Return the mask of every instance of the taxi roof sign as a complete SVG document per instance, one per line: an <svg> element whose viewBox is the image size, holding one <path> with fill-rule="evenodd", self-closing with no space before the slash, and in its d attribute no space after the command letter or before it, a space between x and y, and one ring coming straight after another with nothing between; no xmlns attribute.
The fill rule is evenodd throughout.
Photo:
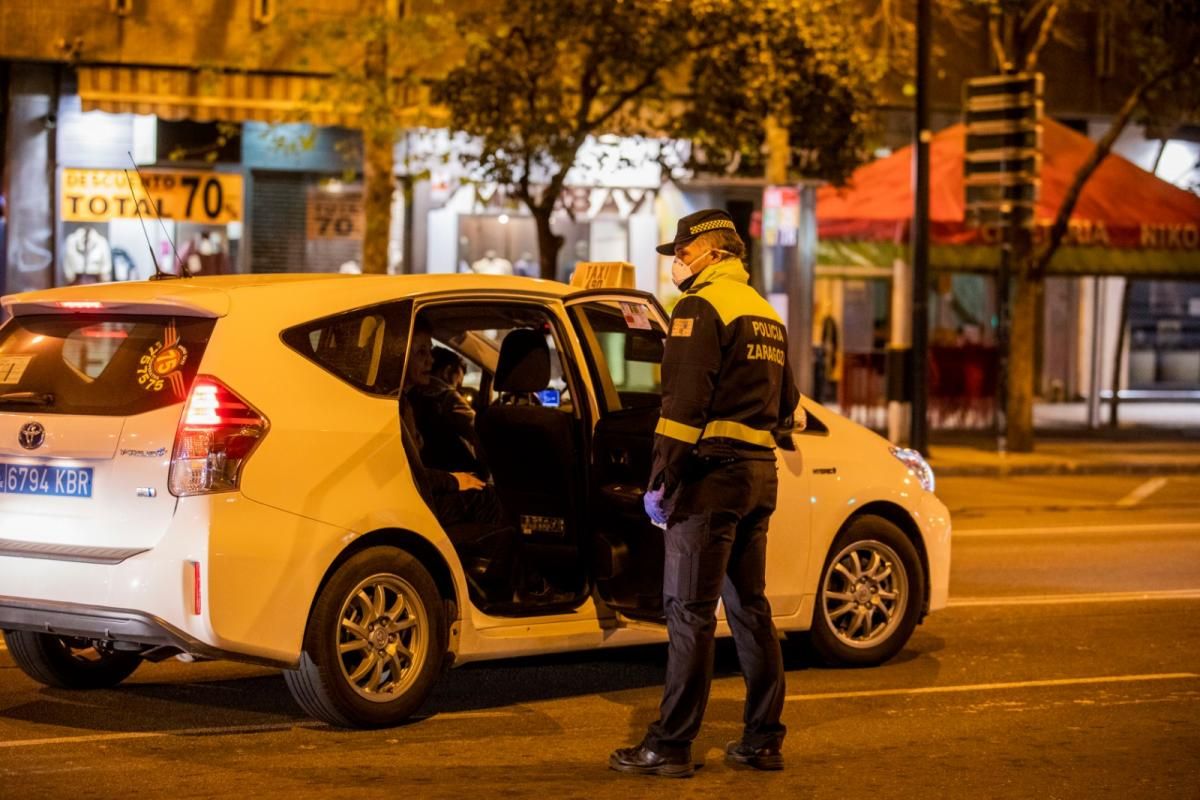
<svg viewBox="0 0 1200 800"><path fill-rule="evenodd" d="M635 289L635 266L629 262L614 261L612 262L578 262L570 280L570 286L586 289L618 288Z"/></svg>

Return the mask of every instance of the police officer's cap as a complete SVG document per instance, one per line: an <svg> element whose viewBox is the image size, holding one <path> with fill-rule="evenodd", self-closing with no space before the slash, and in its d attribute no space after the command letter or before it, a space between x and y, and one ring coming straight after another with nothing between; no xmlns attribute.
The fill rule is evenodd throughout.
<svg viewBox="0 0 1200 800"><path fill-rule="evenodd" d="M693 240L702 234L713 230L722 229L737 231L730 216L726 211L719 209L705 209L685 216L678 221L677 232L673 241L659 245L656 249L658 253L669 256L674 254L676 247L683 245Z"/></svg>

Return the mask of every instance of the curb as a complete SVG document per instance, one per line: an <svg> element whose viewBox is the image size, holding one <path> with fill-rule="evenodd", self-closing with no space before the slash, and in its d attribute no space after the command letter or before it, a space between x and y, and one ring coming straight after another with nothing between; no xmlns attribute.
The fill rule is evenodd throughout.
<svg viewBox="0 0 1200 800"><path fill-rule="evenodd" d="M1200 462L1192 463L1077 463L1068 462L1039 464L1015 464L1011 465L969 464L947 465L939 467L935 460L930 462L936 477L992 477L1054 475L1156 475L1168 474L1181 475L1191 474L1200 475Z"/></svg>

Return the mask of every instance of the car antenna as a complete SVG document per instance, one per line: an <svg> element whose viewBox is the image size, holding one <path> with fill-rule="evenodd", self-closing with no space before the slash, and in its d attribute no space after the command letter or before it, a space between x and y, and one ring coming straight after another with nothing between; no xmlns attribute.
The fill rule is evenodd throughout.
<svg viewBox="0 0 1200 800"><path fill-rule="evenodd" d="M151 255L155 270L155 275L152 279L163 279L171 277L191 277L180 258L173 239L167 231L158 210L157 204L152 196L141 172L131 153L127 151L128 156L139 178L142 188L150 202L153 210L163 232L171 246L179 273L175 276L163 272L160 268L148 235L138 202L128 175L128 169L124 169L135 204L135 209L143 227L143 231Z"/></svg>
<svg viewBox="0 0 1200 800"><path fill-rule="evenodd" d="M165 272L160 269L154 249L149 239L144 220L141 213L137 198L132 186L132 182L128 173L128 169L124 170L135 207L135 211L141 224L146 242L155 272L155 274L149 279L156 280L178 277Z"/></svg>

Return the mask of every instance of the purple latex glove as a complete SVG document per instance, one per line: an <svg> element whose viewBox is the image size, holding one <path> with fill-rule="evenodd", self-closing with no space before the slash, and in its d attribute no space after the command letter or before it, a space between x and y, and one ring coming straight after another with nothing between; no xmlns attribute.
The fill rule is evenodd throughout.
<svg viewBox="0 0 1200 800"><path fill-rule="evenodd" d="M643 498L643 503L645 511L652 522L659 527L665 527L667 520L667 513L663 507L664 490L661 487L650 491L646 491Z"/></svg>

